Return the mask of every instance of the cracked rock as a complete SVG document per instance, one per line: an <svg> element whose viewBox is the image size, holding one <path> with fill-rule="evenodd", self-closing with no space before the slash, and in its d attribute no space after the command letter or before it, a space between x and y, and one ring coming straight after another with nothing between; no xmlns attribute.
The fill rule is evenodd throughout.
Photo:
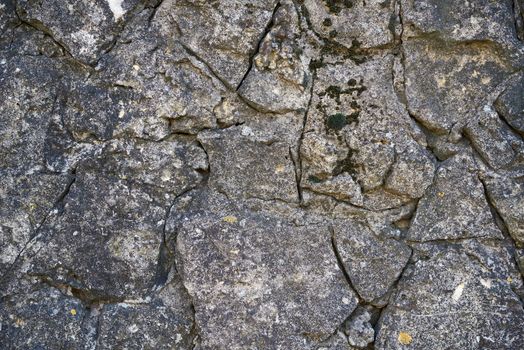
<svg viewBox="0 0 524 350"><path fill-rule="evenodd" d="M239 93L251 103L260 109L275 112L284 112L295 110L305 109L308 103L309 97L307 93L311 84L311 75L308 68L309 60L304 56L302 47L300 47L300 33L298 25L298 17L294 6L291 1L283 1L274 17L271 29L261 43L259 49L254 58L251 69L239 89Z"/></svg>
<svg viewBox="0 0 524 350"><path fill-rule="evenodd" d="M30 257L29 275L48 276L54 283L66 284L83 291L90 300L121 300L127 297L139 298L145 296L157 283L157 265L160 247L163 241L163 229L167 209L176 196L196 185L203 178L198 170L208 168L204 152L195 145L176 142L159 144L150 142L137 145L129 144L117 145L97 161L82 163L77 170L75 182L65 200L62 213L43 225L44 244L34 257Z"/></svg>
<svg viewBox="0 0 524 350"><path fill-rule="evenodd" d="M379 238L367 227L362 223L347 221L334 225L334 240L342 262L354 288L361 298L368 302L382 306L385 302L378 299L385 295L399 277L411 254L410 248L406 245L393 239Z"/></svg>
<svg viewBox="0 0 524 350"><path fill-rule="evenodd" d="M434 182L420 201L407 235L408 239L414 241L425 241L482 237L502 238L502 234L495 224L485 195L483 186L478 177L478 172L475 167L472 157L466 154L461 154L444 161L437 170Z"/></svg>
<svg viewBox="0 0 524 350"><path fill-rule="evenodd" d="M524 283L524 113L524 0L62 0L0 0L0 349L192 349L196 350L519 349L524 349Z"/></svg>
<svg viewBox="0 0 524 350"><path fill-rule="evenodd" d="M74 57L87 64L94 64L104 52L108 50L117 36L121 28L122 22L128 12L137 4L137 0L115 1L105 1L101 0L91 1L66 1L44 0L37 1L19 0L17 4L17 11L21 19L49 35L66 47L69 53Z"/></svg>
<svg viewBox="0 0 524 350"><path fill-rule="evenodd" d="M40 289L23 294L8 297L0 303L0 324L2 328L0 335L0 343L5 345L16 344L16 348L38 349L47 348L62 348L83 349L87 340L82 328L83 319L89 312L80 301L71 296L63 295L59 290L49 287L41 286Z"/></svg>
<svg viewBox="0 0 524 350"><path fill-rule="evenodd" d="M414 349L426 349L429 343L434 348L443 349L451 347L479 349L516 349L524 346L524 339L521 329L524 324L524 314L521 303L510 287L507 276L487 268L461 251L448 248L442 251L436 250L426 258L415 263L409 274L403 277L399 284L400 290L396 293L379 321L379 328L375 345L377 349L403 349L407 347Z"/></svg>
<svg viewBox="0 0 524 350"><path fill-rule="evenodd" d="M255 52L257 45L265 31L265 26L270 23L276 1L242 1L238 0L225 2L221 1L165 1L161 6L161 11L165 11L169 16L170 20L176 23L176 34L180 36L181 40L208 63L217 74L231 87L237 87L249 67L251 57Z"/></svg>
<svg viewBox="0 0 524 350"><path fill-rule="evenodd" d="M337 260L331 246L329 230L326 226L310 224L306 226L297 226L284 217L262 212L250 211L218 194L212 196L195 193L188 200L195 203L181 202L186 208L174 207L179 219L173 218L177 234L177 266L181 266L181 274L185 285L194 302L202 349L220 348L283 347L290 349L312 348L315 344L328 337L356 306L356 298L337 265Z"/></svg>
<svg viewBox="0 0 524 350"><path fill-rule="evenodd" d="M125 302L105 305L100 315L99 324L98 345L103 349L126 348L133 349L137 348L166 349L190 349L191 331L193 327L193 316L189 299L179 279L175 278L153 299L146 303L129 303Z"/></svg>
<svg viewBox="0 0 524 350"><path fill-rule="evenodd" d="M381 56L358 63L347 61L342 64L327 64L317 69L310 109L308 111L304 137L301 146L303 168L301 186L314 192L326 194L349 203L375 210L381 210L397 207L421 196L432 181L434 169L432 158L425 149L425 138L414 125L395 91L392 73L395 57L388 55ZM339 183L344 183L344 189L339 190Z"/></svg>

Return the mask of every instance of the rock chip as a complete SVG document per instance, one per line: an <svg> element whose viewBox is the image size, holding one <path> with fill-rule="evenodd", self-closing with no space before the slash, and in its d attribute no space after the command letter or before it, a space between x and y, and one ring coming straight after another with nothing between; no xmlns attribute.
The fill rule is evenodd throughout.
<svg viewBox="0 0 524 350"><path fill-rule="evenodd" d="M485 195L483 186L479 179L477 170L472 157L466 154L459 154L443 162L437 170L435 180L419 203L407 235L408 239L414 241L425 241L482 237L502 238L502 234L496 226Z"/></svg>
<svg viewBox="0 0 524 350"><path fill-rule="evenodd" d="M403 243L391 239L378 237L364 224L351 221L344 221L334 226L334 243L343 265L353 286L361 298L370 303L376 303L381 306L385 303L379 299L387 293L401 274L411 255L411 249Z"/></svg>

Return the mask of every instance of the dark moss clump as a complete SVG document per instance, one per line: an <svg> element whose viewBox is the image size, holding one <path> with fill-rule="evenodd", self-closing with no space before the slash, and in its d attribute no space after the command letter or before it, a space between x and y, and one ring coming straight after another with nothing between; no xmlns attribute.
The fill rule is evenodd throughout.
<svg viewBox="0 0 524 350"><path fill-rule="evenodd" d="M338 103L340 103L340 95L344 93L342 89L340 87L331 85L325 91L326 94L331 98L337 100Z"/></svg>
<svg viewBox="0 0 524 350"><path fill-rule="evenodd" d="M311 175L308 177L308 181L312 183L320 183L323 181L317 177L313 175Z"/></svg>
<svg viewBox="0 0 524 350"><path fill-rule="evenodd" d="M332 25L332 20L329 18L325 18L323 22L323 25L327 27L333 26Z"/></svg>
<svg viewBox="0 0 524 350"><path fill-rule="evenodd" d="M354 122L358 123L358 119L360 112L359 108L348 115L347 114L339 113L334 114L327 117L325 122L326 128L333 130L342 130L345 126L350 124Z"/></svg>
<svg viewBox="0 0 524 350"><path fill-rule="evenodd" d="M333 172L333 176L335 176L339 175L343 173L347 173L351 175L356 175L356 173L357 165L353 163L352 159L354 156L358 151L357 150L349 149L348 153L345 159L339 160Z"/></svg>
<svg viewBox="0 0 524 350"><path fill-rule="evenodd" d="M327 117L326 122L326 126L328 129L339 130L340 130L345 127L348 123L348 116L344 114L340 113L336 113L338 114L331 115Z"/></svg>
<svg viewBox="0 0 524 350"><path fill-rule="evenodd" d="M383 8L387 8L390 7L391 3L391 0L386 0L381 3L380 2L380 6Z"/></svg>
<svg viewBox="0 0 524 350"><path fill-rule="evenodd" d="M331 39L336 37L337 35L338 34L336 30L332 30L331 32L330 30L329 36Z"/></svg>
<svg viewBox="0 0 524 350"><path fill-rule="evenodd" d="M324 66L326 66L325 65L322 60L321 60L314 59L310 61L309 68L312 72L313 71Z"/></svg>
<svg viewBox="0 0 524 350"><path fill-rule="evenodd" d="M326 5L331 13L336 14L338 15L342 10L344 8L352 8L354 3L350 0L325 0Z"/></svg>
<svg viewBox="0 0 524 350"><path fill-rule="evenodd" d="M360 96L363 92L367 90L367 89L364 85L358 86L350 86L350 87L346 89L342 89L341 87L337 86L331 85L323 92L318 95L322 97L326 95L327 94L330 98L334 99L339 105L341 103L340 96L344 94L352 94L353 92L357 92L357 96Z"/></svg>

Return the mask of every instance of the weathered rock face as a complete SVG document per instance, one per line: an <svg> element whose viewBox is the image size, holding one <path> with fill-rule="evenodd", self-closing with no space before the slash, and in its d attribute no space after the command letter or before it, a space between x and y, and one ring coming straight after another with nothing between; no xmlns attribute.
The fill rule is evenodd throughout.
<svg viewBox="0 0 524 350"><path fill-rule="evenodd" d="M349 350L360 349L524 349L524 75L524 2L520 0L417 0L143 1L127 0L64 1L0 0L0 349L284 349Z"/></svg>

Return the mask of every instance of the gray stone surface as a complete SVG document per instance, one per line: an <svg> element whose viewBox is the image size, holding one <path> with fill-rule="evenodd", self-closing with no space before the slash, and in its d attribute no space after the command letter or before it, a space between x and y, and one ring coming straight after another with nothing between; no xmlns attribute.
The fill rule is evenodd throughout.
<svg viewBox="0 0 524 350"><path fill-rule="evenodd" d="M495 223L486 199L483 186L478 176L472 157L466 154L460 154L449 159L441 164L436 173L434 184L429 188L425 196L420 200L418 207L407 234L408 239L414 241L429 241L445 239L455 239L479 237L486 237L501 238L501 233Z"/></svg>
<svg viewBox="0 0 524 350"><path fill-rule="evenodd" d="M400 280L399 289L381 318L376 341L377 348L384 349L424 348L430 344L435 349L461 348L472 349L517 349L524 346L524 339L520 330L524 322L524 314L520 300L511 287L512 277L491 269L476 258L461 249L444 248L444 249L430 249L428 255L423 259L416 261L407 275ZM497 255L492 251L493 258Z"/></svg>
<svg viewBox="0 0 524 350"><path fill-rule="evenodd" d="M522 277L524 270L524 0L254 0L81 0L0 0L0 349L287 349L344 350L367 349L524 349L524 289Z"/></svg>
<svg viewBox="0 0 524 350"><path fill-rule="evenodd" d="M200 330L200 349L222 348L226 343L231 349L254 348L284 348L291 349L310 348L331 335L356 306L357 298L347 283L337 264L337 258L332 247L330 231L327 226L305 219L310 224L300 225L288 219L263 210L249 209L218 194L209 195L192 192L171 210L177 216L171 217L176 235L177 264L189 294L193 296L196 322Z"/></svg>
<svg viewBox="0 0 524 350"><path fill-rule="evenodd" d="M340 223L334 226L334 238L338 253L354 288L362 299L368 302L382 304L384 301L376 300L385 295L399 277L411 254L411 250L407 245L388 238L382 239L378 237L365 225L361 223L348 221Z"/></svg>

